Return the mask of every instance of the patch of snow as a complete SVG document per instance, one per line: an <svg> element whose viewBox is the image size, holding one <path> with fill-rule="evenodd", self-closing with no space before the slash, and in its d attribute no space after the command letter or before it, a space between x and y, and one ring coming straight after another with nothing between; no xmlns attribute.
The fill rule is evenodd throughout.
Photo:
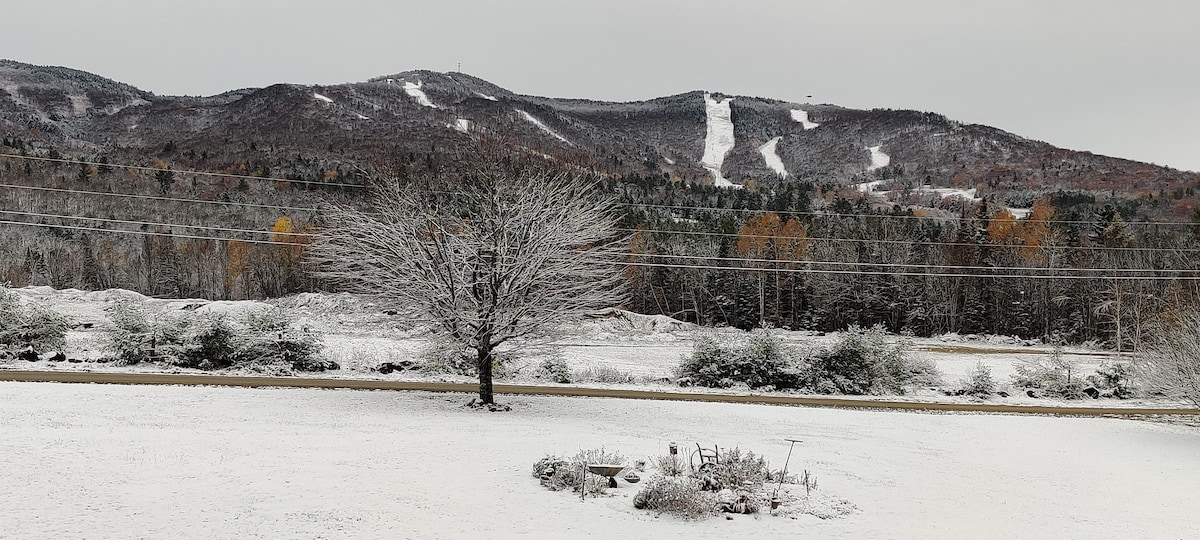
<svg viewBox="0 0 1200 540"><path fill-rule="evenodd" d="M1024 219L1028 217L1032 212L1032 208L1012 208L1010 207L1006 209L1017 219Z"/></svg>
<svg viewBox="0 0 1200 540"><path fill-rule="evenodd" d="M478 92L474 92L477 96L487 100L494 101L499 101L495 97Z"/></svg>
<svg viewBox="0 0 1200 540"><path fill-rule="evenodd" d="M366 116L359 113L355 113L358 119L359 118L361 120L369 120L370 118Z"/></svg>
<svg viewBox="0 0 1200 540"><path fill-rule="evenodd" d="M471 126L471 122L466 119L458 118L454 124L447 124L447 127L463 133L469 133Z"/></svg>
<svg viewBox="0 0 1200 540"><path fill-rule="evenodd" d="M549 127L532 115L520 109L516 109L523 119L531 123L557 139L569 145L573 145L572 143Z"/></svg>
<svg viewBox="0 0 1200 540"><path fill-rule="evenodd" d="M864 193L868 193L875 192L876 188L887 180L876 180L870 182L855 184L855 188L859 191ZM880 193L886 193L885 191Z"/></svg>
<svg viewBox="0 0 1200 540"><path fill-rule="evenodd" d="M668 157L664 156L664 160L670 165L675 165L676 163L674 160Z"/></svg>
<svg viewBox="0 0 1200 540"><path fill-rule="evenodd" d="M405 81L403 87L406 93L415 99L420 105L432 108L440 108L433 103L422 89L422 82L420 81L414 83Z"/></svg>
<svg viewBox="0 0 1200 540"><path fill-rule="evenodd" d="M781 140L782 136L778 136L759 147L759 151L762 155L767 165L775 172L782 177L786 178L788 173L780 157L777 152L777 143Z"/></svg>
<svg viewBox="0 0 1200 540"><path fill-rule="evenodd" d="M707 92L704 96L707 121L707 129L705 143L705 150L701 160L701 165L712 173L715 187L741 187L726 179L723 175L721 170L725 156L733 147L735 143L734 133L730 106L733 98L729 97L719 101L713 98Z"/></svg>
<svg viewBox="0 0 1200 540"><path fill-rule="evenodd" d="M321 101L331 104L335 102L330 98L321 94L314 92L313 95L314 98Z"/></svg>
<svg viewBox="0 0 1200 540"><path fill-rule="evenodd" d="M790 111L794 121L801 123L804 130L814 129L820 125L819 123L814 123L809 120L808 112L801 109L794 109Z"/></svg>
<svg viewBox="0 0 1200 540"><path fill-rule="evenodd" d="M866 171L873 171L885 167L890 164L890 156L889 156L881 151L881 145L877 145L872 147L868 147L871 162Z"/></svg>

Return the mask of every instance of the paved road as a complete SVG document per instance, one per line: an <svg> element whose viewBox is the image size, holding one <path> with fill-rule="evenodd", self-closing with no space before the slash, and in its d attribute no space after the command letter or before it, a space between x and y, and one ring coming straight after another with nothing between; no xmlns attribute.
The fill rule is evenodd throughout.
<svg viewBox="0 0 1200 540"><path fill-rule="evenodd" d="M1087 416L1200 415L1200 409L1071 407L988 404L929 403L872 400L837 397L809 397L774 395L732 395L644 390L609 389L549 386L496 384L494 389L497 394L567 396L784 405L794 406L1000 413L1044 414ZM470 393L479 391L477 384L284 377L269 377L93 372L0 370L0 381L157 385L229 386L242 387L282 387Z"/></svg>

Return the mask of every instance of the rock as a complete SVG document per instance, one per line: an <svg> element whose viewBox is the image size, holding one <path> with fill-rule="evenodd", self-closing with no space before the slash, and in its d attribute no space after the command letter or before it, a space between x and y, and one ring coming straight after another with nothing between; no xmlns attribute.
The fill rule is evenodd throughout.
<svg viewBox="0 0 1200 540"><path fill-rule="evenodd" d="M17 353L17 359L33 362L40 360L38 353L30 346Z"/></svg>
<svg viewBox="0 0 1200 540"><path fill-rule="evenodd" d="M53 362L61 362L67 360L66 356L63 352L57 351L53 351L43 355L43 359Z"/></svg>
<svg viewBox="0 0 1200 540"><path fill-rule="evenodd" d="M996 394L1000 397L1005 398L1009 397L1009 394L1006 392L1002 391L998 391Z"/></svg>
<svg viewBox="0 0 1200 540"><path fill-rule="evenodd" d="M389 374L396 370L394 364L388 362L379 365L376 369L379 373L384 374Z"/></svg>
<svg viewBox="0 0 1200 540"><path fill-rule="evenodd" d="M293 362L292 368L297 371L316 372L320 372L340 369L340 365L334 361L324 360L308 360L306 361L301 361Z"/></svg>
<svg viewBox="0 0 1200 540"><path fill-rule="evenodd" d="M1032 390L1026 390L1026 395L1031 398L1038 398L1039 396Z"/></svg>
<svg viewBox="0 0 1200 540"><path fill-rule="evenodd" d="M387 309L389 310L383 310L384 315L394 316L398 314L397 310L393 310Z"/></svg>
<svg viewBox="0 0 1200 540"><path fill-rule="evenodd" d="M81 359L77 358L69 358L68 357L67 362L72 363L81 363L82 361Z"/></svg>
<svg viewBox="0 0 1200 540"><path fill-rule="evenodd" d="M1100 396L1100 392L1097 388L1089 386L1083 389L1083 393L1087 395L1093 399L1098 399Z"/></svg>

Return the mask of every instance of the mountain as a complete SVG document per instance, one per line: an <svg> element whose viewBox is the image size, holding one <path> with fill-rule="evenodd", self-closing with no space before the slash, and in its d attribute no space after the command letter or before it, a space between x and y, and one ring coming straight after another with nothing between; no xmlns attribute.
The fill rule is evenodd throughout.
<svg viewBox="0 0 1200 540"><path fill-rule="evenodd" d="M481 134L504 139L515 146L612 175L668 176L689 183L756 187L792 183L807 183L832 188L883 180L892 201L934 207L946 194L992 198L998 203L1024 209L1036 198L1068 192L1094 200L1123 200L1128 212L1190 217L1192 197L1200 175L1122 159L1062 149L987 126L960 123L935 113L901 110L855 110L827 104L805 104L697 91L643 101L621 103L520 95L468 74L409 71L349 84L318 86L282 84L203 97L161 96L74 69L36 66L0 60L0 128L6 137L76 155L111 155L114 161L145 164L150 157L180 168L214 169L252 162L277 173L309 178L328 168L367 169L390 157L454 151ZM161 150L169 144L185 154L166 155Z"/></svg>

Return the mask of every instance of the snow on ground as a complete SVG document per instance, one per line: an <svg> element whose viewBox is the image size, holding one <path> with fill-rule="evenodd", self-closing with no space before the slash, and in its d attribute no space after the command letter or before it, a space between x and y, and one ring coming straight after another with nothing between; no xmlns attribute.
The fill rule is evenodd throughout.
<svg viewBox="0 0 1200 540"><path fill-rule="evenodd" d="M350 379L441 381L472 381L470 377L413 371L382 374L375 370L382 362L423 361L423 352L430 346L431 334L428 324L385 313L379 306L348 294L305 293L270 301L211 301L196 299L155 299L119 289L105 291L55 290L47 286L15 289L24 302L34 302L68 316L77 326L67 334L66 355L82 363L13 360L0 360L0 370L81 370L103 372L199 372L155 364L123 366L94 362L104 356L105 335L102 329L110 324L103 309L108 301L119 298L143 299L152 315L172 312L219 313L233 318L272 306L283 308L294 316L296 326L307 327L321 336L325 357L338 363L342 369L308 376ZM572 371L612 370L632 376L632 382L615 386L661 390L680 390L670 382L682 357L691 353L696 339L704 334L730 340L745 339L746 333L732 328L703 328L660 315L642 315L614 309L575 325L560 328L548 339L536 342L514 355L501 382L544 384L536 375L538 365L547 358L562 357ZM1146 399L1064 401L1047 398L1032 398L1011 387L1010 379L1020 362L1047 358L1052 348L1038 343L1000 336L949 335L913 339L911 355L934 362L943 374L943 385L933 388L915 388L905 396L879 396L874 399L961 403L977 402L976 398L945 395L944 391L956 388L980 362L989 367L1000 388L1011 396L989 398L989 404L1140 407L1174 406ZM836 333L772 330L784 343L804 351L829 346L840 336ZM1114 357L1107 351L1073 347L1065 349L1065 358L1078 364L1080 373L1086 376ZM747 388L723 390L688 388L687 392L746 393ZM248 368L218 372L230 375L262 375ZM576 384L591 386L614 386L585 378Z"/></svg>
<svg viewBox="0 0 1200 540"><path fill-rule="evenodd" d="M333 390L0 383L0 439L3 534L16 538L472 538L487 530L488 538L946 538L1200 538L1192 493L1200 481L1200 432L1194 428L1111 419L989 415L927 414L585 398L499 396L514 409L502 414L463 409L467 395ZM529 474L533 463L548 453L572 455L581 448L602 448L649 461L676 441L685 455L698 444L755 451L780 468L790 448L784 438L799 438L788 469L815 475L819 493L848 500L858 511L836 519L737 516L690 522L633 509L630 499L643 484L622 483L607 496L583 500L568 493L547 491Z"/></svg>
<svg viewBox="0 0 1200 540"><path fill-rule="evenodd" d="M814 129L820 125L809 120L808 112L800 109L794 109L790 111L793 120L802 124L803 129L807 130Z"/></svg>
<svg viewBox="0 0 1200 540"><path fill-rule="evenodd" d="M676 164L675 160L672 159L664 156L664 160L670 165L674 165Z"/></svg>
<svg viewBox="0 0 1200 540"><path fill-rule="evenodd" d="M732 97L728 97L723 100L715 100L707 92L704 96L707 121L707 128L704 153L701 160L701 165L712 173L714 178L714 185L718 187L741 187L726 179L723 175L721 170L725 156L733 147L735 143L734 130L731 115L731 107Z"/></svg>
<svg viewBox="0 0 1200 540"><path fill-rule="evenodd" d="M572 143L532 115L522 110L516 109L516 112L518 112L524 120L531 123L545 132L566 144L572 145Z"/></svg>
<svg viewBox="0 0 1200 540"><path fill-rule="evenodd" d="M454 124L446 124L447 127L463 133L469 133L471 126L471 122L466 119L458 118Z"/></svg>
<svg viewBox="0 0 1200 540"><path fill-rule="evenodd" d="M759 151L768 166L780 176L786 178L788 173L777 151L777 143L783 138L778 136L759 147Z"/></svg>
<svg viewBox="0 0 1200 540"><path fill-rule="evenodd" d="M870 164L867 169L867 171L873 171L888 166L890 163L890 156L881 151L881 145L866 148L870 153Z"/></svg>
<svg viewBox="0 0 1200 540"><path fill-rule="evenodd" d="M327 103L334 103L334 101L330 98L321 94L314 92L313 97L318 100L323 101Z"/></svg>
<svg viewBox="0 0 1200 540"><path fill-rule="evenodd" d="M404 91L410 96L414 98L420 105L433 108L440 108L433 103L422 89L422 82L418 81L414 83L406 81L403 84Z"/></svg>
<svg viewBox="0 0 1200 540"><path fill-rule="evenodd" d="M474 92L477 96L487 100L494 101L498 101L495 97L478 92Z"/></svg>

